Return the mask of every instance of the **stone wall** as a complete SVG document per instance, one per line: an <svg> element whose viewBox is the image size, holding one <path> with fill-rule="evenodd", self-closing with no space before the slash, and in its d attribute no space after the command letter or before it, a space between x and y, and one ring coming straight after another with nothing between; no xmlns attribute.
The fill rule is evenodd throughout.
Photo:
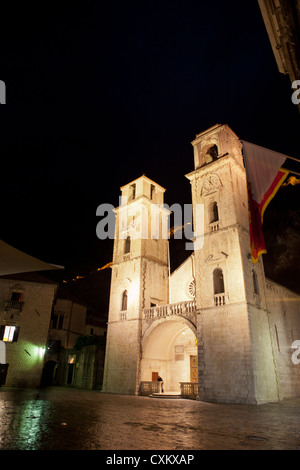
<svg viewBox="0 0 300 470"><path fill-rule="evenodd" d="M103 391L109 393L114 393L135 394L139 386L137 374L140 354L140 339L138 335L139 331L139 320L126 320L122 322L115 322L108 325L106 352L105 361L106 361L104 377L104 386Z"/></svg>
<svg viewBox="0 0 300 470"><path fill-rule="evenodd" d="M280 399L298 397L300 396L300 364L293 364L292 359L292 355L295 351L292 347L293 342L300 339L300 296L278 284L268 279L266 285L266 298L269 315L270 330L272 338L274 359L277 371Z"/></svg>
<svg viewBox="0 0 300 470"><path fill-rule="evenodd" d="M105 346L94 345L90 346L86 346L76 353L76 358L74 376L73 380L72 385L79 388L94 389L101 389L103 380L104 360L105 350Z"/></svg>
<svg viewBox="0 0 300 470"><path fill-rule="evenodd" d="M65 386L67 385L79 388L92 389L101 389L103 381L104 362L105 354L105 344L101 345L92 345L83 347L81 350L77 351L73 349L61 349L59 361L56 376L56 380L55 384Z"/></svg>
<svg viewBox="0 0 300 470"><path fill-rule="evenodd" d="M247 304L239 304L217 309L208 309L202 312L198 316L198 321L197 334L198 338L199 388L199 399L207 401L229 403L256 403L252 370L251 345L248 321L248 315Z"/></svg>

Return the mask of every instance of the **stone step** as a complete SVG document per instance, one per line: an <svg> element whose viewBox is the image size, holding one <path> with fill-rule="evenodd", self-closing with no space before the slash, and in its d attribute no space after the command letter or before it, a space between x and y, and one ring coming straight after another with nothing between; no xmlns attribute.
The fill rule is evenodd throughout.
<svg viewBox="0 0 300 470"><path fill-rule="evenodd" d="M150 398L154 398L171 399L178 399L182 398L180 393L176 392L167 392L165 393L153 393L150 395L149 396Z"/></svg>

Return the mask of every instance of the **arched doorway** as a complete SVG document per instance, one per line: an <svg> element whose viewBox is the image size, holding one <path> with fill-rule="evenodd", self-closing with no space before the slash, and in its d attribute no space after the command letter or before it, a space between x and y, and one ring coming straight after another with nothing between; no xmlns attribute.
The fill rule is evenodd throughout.
<svg viewBox="0 0 300 470"><path fill-rule="evenodd" d="M158 320L151 325L145 333L142 343L141 376L141 381L150 381L155 380L156 373L163 378L165 392L180 392L180 382L198 382L197 351L196 332L191 323L183 318L181 319L177 317L176 319L164 319Z"/></svg>

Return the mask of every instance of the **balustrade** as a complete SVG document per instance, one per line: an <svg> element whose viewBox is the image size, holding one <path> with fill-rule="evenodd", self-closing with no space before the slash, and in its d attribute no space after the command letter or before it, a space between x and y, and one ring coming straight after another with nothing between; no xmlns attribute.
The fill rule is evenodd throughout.
<svg viewBox="0 0 300 470"><path fill-rule="evenodd" d="M143 309L144 317L145 319L149 319L165 317L171 315L175 315L188 316L196 312L196 303L195 299L190 301L185 301L177 303L158 306Z"/></svg>
<svg viewBox="0 0 300 470"><path fill-rule="evenodd" d="M157 306L149 308L144 308L143 311L144 319L152 319L176 315L188 317L188 318L192 316L196 313L196 303L195 299L190 301L185 301L172 304ZM225 305L227 302L227 296L224 292L219 294L214 294L214 306L217 307ZM256 301L257 306L260 301L259 295Z"/></svg>
<svg viewBox="0 0 300 470"><path fill-rule="evenodd" d="M120 314L120 320L126 320L127 316L127 311L121 311Z"/></svg>
<svg viewBox="0 0 300 470"><path fill-rule="evenodd" d="M215 232L219 230L219 221L214 221L216 222L213 222L209 224L210 232Z"/></svg>
<svg viewBox="0 0 300 470"><path fill-rule="evenodd" d="M140 395L148 396L154 393L159 393L160 391L160 382L156 381L141 381L140 386Z"/></svg>
<svg viewBox="0 0 300 470"><path fill-rule="evenodd" d="M187 398L196 398L198 394L198 383L194 382L180 382L181 396Z"/></svg>
<svg viewBox="0 0 300 470"><path fill-rule="evenodd" d="M194 382L180 382L180 394L183 398L187 398L196 399L196 398L198 394L198 383ZM143 396L147 396L151 395L155 393L160 393L160 382L156 381L141 381L140 383L140 387L139 394Z"/></svg>
<svg viewBox="0 0 300 470"><path fill-rule="evenodd" d="M225 305L226 301L226 297L225 293L221 293L219 294L214 294L214 305L216 306L220 306Z"/></svg>

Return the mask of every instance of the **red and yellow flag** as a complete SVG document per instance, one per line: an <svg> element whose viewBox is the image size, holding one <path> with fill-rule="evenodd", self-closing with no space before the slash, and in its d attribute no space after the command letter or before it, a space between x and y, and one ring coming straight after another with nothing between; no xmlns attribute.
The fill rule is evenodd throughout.
<svg viewBox="0 0 300 470"><path fill-rule="evenodd" d="M250 233L250 242L252 261L256 263L260 255L267 252L262 229L263 218L266 208L280 187L288 176L289 171L281 168L287 156L283 155L248 142L242 141L243 145L243 152L248 184L249 229Z"/></svg>

